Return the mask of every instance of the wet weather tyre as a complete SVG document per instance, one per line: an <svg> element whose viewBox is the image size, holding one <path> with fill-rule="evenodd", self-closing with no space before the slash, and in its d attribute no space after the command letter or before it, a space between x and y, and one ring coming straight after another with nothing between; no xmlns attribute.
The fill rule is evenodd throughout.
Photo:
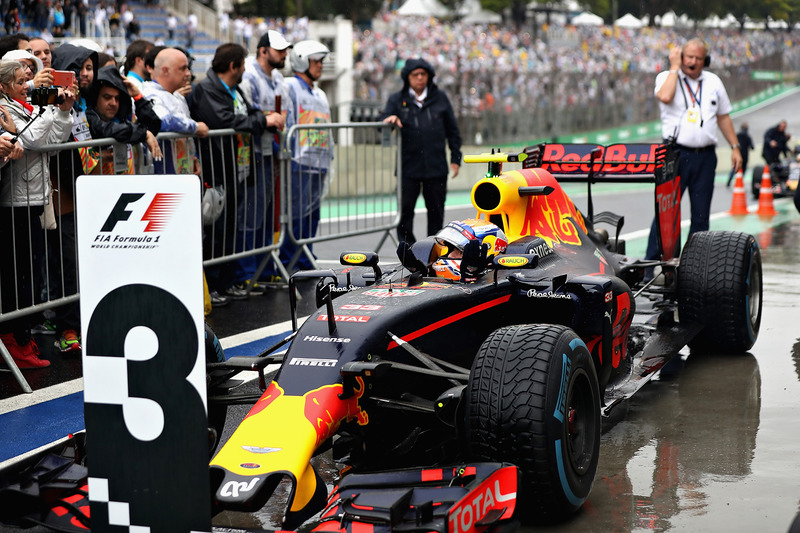
<svg viewBox="0 0 800 533"><path fill-rule="evenodd" d="M762 307L762 262L758 243L752 235L739 232L722 231L692 233L682 252L678 272L678 298L680 323L686 325L699 324L702 328L689 344L693 350L712 352L743 352L751 348L756 341L760 327Z"/></svg>
<svg viewBox="0 0 800 533"><path fill-rule="evenodd" d="M591 491L598 463L600 439L600 399L597 376L591 357L583 341L568 327L556 325L516 325L497 330L483 343L474 362L468 385L465 411L467 432L466 438L469 457L474 460L505 461L516 464L523 475L517 502L518 517L526 522L561 520L579 509Z"/></svg>

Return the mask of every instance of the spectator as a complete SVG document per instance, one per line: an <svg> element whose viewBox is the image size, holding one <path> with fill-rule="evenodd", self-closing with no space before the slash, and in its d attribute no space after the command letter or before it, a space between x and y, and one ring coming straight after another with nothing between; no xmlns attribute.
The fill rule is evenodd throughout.
<svg viewBox="0 0 800 533"><path fill-rule="evenodd" d="M98 70L97 80L87 98L87 119L92 137L97 139L110 137L121 143L127 144L128 155L127 160L127 168L121 172L115 167L112 151L107 150L102 153L103 167L103 174L134 174L132 144L146 143L155 159L163 157L155 136L160 130L160 120L153 110L153 103L143 97L136 84L128 78L123 79L118 70L111 65ZM131 98L136 108L137 123L131 122Z"/></svg>
<svg viewBox="0 0 800 533"><path fill-rule="evenodd" d="M26 80L26 84L33 81L35 76L43 67L41 61L32 54L24 50L14 50L2 55L2 61L17 61L22 65L25 72Z"/></svg>
<svg viewBox="0 0 800 533"><path fill-rule="evenodd" d="M281 261L291 270L296 267L302 269L313 268L313 251L310 244L300 248L293 240L307 239L315 236L320 216L320 205L327 178L328 170L333 157L333 138L330 130L315 128L294 136L289 140L292 152L291 171L291 238L286 239L281 249ZM295 75L287 80L292 108L292 121L286 124L287 130L296 125L320 125L332 122L327 94L315 85L322 75L323 62L330 50L318 41L306 40L295 44L290 52L290 66Z"/></svg>
<svg viewBox="0 0 800 533"><path fill-rule="evenodd" d="M3 178L0 182L0 242L7 253L3 254L1 275L3 312L31 306L34 302L32 273L39 267L32 263L33 253L30 243L41 230L40 216L51 199L48 153L38 151L43 145L63 142L68 138L72 121L69 113L75 98L71 88L58 90L65 99L60 105L41 109L26 102L27 92L24 69L17 61L0 62L0 102L5 106L4 115L13 119L14 128L18 135L18 141L27 154L24 158L10 161L3 169ZM2 323L0 337L20 367L31 368L48 366L50 362L39 359L39 348L30 336L31 317L26 317Z"/></svg>
<svg viewBox="0 0 800 533"><path fill-rule="evenodd" d="M28 36L23 33L18 33L1 37L0 38L0 58L6 53L13 50L30 50L30 45Z"/></svg>
<svg viewBox="0 0 800 533"><path fill-rule="evenodd" d="M112 66L116 68L117 66L115 58L109 54L101 51L98 55L98 69L107 66Z"/></svg>
<svg viewBox="0 0 800 533"><path fill-rule="evenodd" d="M33 24L34 28L40 32L47 28L47 24L48 20L49 12L48 4L43 0L35 0L34 13L34 19Z"/></svg>
<svg viewBox="0 0 800 533"><path fill-rule="evenodd" d="M177 22L178 24L177 17L171 12L167 18L167 22L168 38L171 43L175 38L175 33L177 29Z"/></svg>
<svg viewBox="0 0 800 533"><path fill-rule="evenodd" d="M20 27L20 20L17 5L12 5L5 14L4 21L4 27L7 35L15 34L19 31Z"/></svg>
<svg viewBox="0 0 800 533"><path fill-rule="evenodd" d="M95 29L95 37L101 37L103 29L109 17L104 2L100 1L94 10L94 19L96 31Z"/></svg>
<svg viewBox="0 0 800 533"><path fill-rule="evenodd" d="M29 44L32 54L42 62L43 68L51 68L52 54L50 46L48 42L38 37L30 39Z"/></svg>
<svg viewBox="0 0 800 533"><path fill-rule="evenodd" d="M163 50L167 48L165 45L154 45L147 53L144 58L144 68L146 73L145 80L152 80L152 77L154 69L155 59L159 53Z"/></svg>
<svg viewBox="0 0 800 533"><path fill-rule="evenodd" d="M253 26L250 18L244 18L243 37L243 45L245 49L249 52L250 48L250 42L252 38L253 32Z"/></svg>
<svg viewBox="0 0 800 533"><path fill-rule="evenodd" d="M273 210L277 207L273 202L275 186L272 175L277 175L279 144L273 135L268 134L254 139L256 159L256 178L254 184L246 189L244 196L247 202L240 202L238 245L240 249L257 248L272 244L274 228ZM248 58L241 86L242 92L255 108L266 114L279 112L283 121L277 127L282 131L288 113L293 110L287 85L280 70L284 68L290 44L280 33L274 30L269 30L263 34L257 45L256 58ZM255 288L255 275L266 254L248 256L239 260L237 278L244 283L252 279L251 285ZM262 280L273 281L278 273L271 263L259 274Z"/></svg>
<svg viewBox="0 0 800 533"><path fill-rule="evenodd" d="M160 119L160 131L165 132L173 132L205 138L210 130L204 122L198 122L191 118L187 102L178 90L189 82L191 76L186 55L182 51L172 48L166 48L156 56L153 71L152 81L146 81L143 86L143 96L153 103L153 110ZM200 169L194 140L190 138L163 142L164 163L156 165L155 173L180 174L199 173Z"/></svg>
<svg viewBox="0 0 800 533"><path fill-rule="evenodd" d="M208 259L233 252L234 248L236 217L236 192L240 183L250 175L251 143L250 134L258 135L268 128L275 129L283 119L274 114L266 116L261 112L253 108L238 88L244 73L246 52L242 46L232 43L226 43L217 48L206 78L196 85L192 91L189 106L192 118L199 122L203 122L211 129L232 128L240 132L235 139L215 137L199 141L201 165L205 181L211 186L224 185L226 203L223 215L205 235L204 244L204 258ZM206 274L213 305L226 305L228 298L243 299L247 297L246 291L234 287L236 270L235 265L228 262L206 268ZM221 183L209 183L211 179L223 181Z"/></svg>
<svg viewBox="0 0 800 533"><path fill-rule="evenodd" d="M399 239L412 245L416 240L413 231L414 210L421 188L427 210L427 235L435 235L443 226L448 170L445 143L450 147L450 168L454 178L458 175L461 159L461 138L452 107L447 96L433 81L435 74L433 68L427 61L420 59L411 59L406 62L401 74L403 88L389 98L383 114L383 122L399 126L402 138L401 213L397 230Z"/></svg>
<svg viewBox="0 0 800 533"><path fill-rule="evenodd" d="M63 37L65 33L65 29L66 19L64 11L61 3L57 1L54 6L52 16L53 19L52 32L55 37Z"/></svg>
<svg viewBox="0 0 800 533"><path fill-rule="evenodd" d="M124 68L127 77L132 80L140 91L142 86L147 76L145 66L145 57L150 50L154 46L152 42L145 40L135 40L127 47Z"/></svg>
<svg viewBox="0 0 800 533"><path fill-rule="evenodd" d="M748 132L748 124L745 122L741 124L739 132L737 134L737 139L740 146L740 151L742 155L742 162L741 171L743 175L745 174L747 169L750 150L755 148L753 141ZM736 172L732 167L727 183L727 187L730 187L730 185Z"/></svg>
<svg viewBox="0 0 800 533"><path fill-rule="evenodd" d="M9 44L16 41L18 48L11 49L1 55L8 60L22 60L25 65L31 67L26 75L29 93L34 87L51 86L53 82L52 68L45 68L42 62L32 54L32 50L30 42L24 34L17 34L16 39L12 39ZM32 77L27 76L32 73Z"/></svg>
<svg viewBox="0 0 800 533"><path fill-rule="evenodd" d="M61 152L50 161L51 173L55 180L54 206L57 222L56 235L47 238L51 260L50 297L69 296L78 293L77 275L76 222L74 212L75 178L80 175L99 173L101 169L99 149L86 147ZM85 95L89 93L93 84L98 60L97 52L70 44L64 44L53 51L52 64L56 69L75 73L78 95L74 103L70 141L92 141L87 120ZM80 311L79 302L71 302L56 308L54 318L45 321L39 328L39 332L56 334L55 347L63 352L80 352L82 348L80 337Z"/></svg>
<svg viewBox="0 0 800 533"><path fill-rule="evenodd" d="M194 12L190 11L187 17L186 26L186 44L187 50L191 50L196 35L198 24L198 20L197 16Z"/></svg>
<svg viewBox="0 0 800 533"><path fill-rule="evenodd" d="M788 146L788 142L791 136L786 131L787 124L786 120L781 120L779 124L769 129L765 133L762 154L767 164L772 165L780 162L780 157L788 155L790 151Z"/></svg>

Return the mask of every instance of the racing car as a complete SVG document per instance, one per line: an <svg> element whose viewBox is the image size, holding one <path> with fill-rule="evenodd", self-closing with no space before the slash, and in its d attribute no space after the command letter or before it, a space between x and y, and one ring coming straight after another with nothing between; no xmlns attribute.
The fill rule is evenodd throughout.
<svg viewBox="0 0 800 533"><path fill-rule="evenodd" d="M774 198L780 198L794 195L798 185L798 179L800 179L800 153L796 152L787 157L769 165L770 176L773 187L772 191ZM756 166L753 170L752 174L751 187L752 194L754 199L758 199L760 195L760 191L764 170L764 166Z"/></svg>
<svg viewBox="0 0 800 533"><path fill-rule="evenodd" d="M693 233L680 251L680 186L675 149L669 145L623 144L609 146L544 144L516 153L491 153L465 157L466 162L488 164L488 174L471 188L475 218L451 223L439 233L411 244L399 243L397 264L385 266L374 252L349 251L341 254L342 268L298 272L290 280L293 333L258 357L236 357L209 365L210 402L225 401L228 373L245 367L263 374L270 363L281 365L239 426L209 462L214 510L256 511L265 505L284 478L290 486L281 528L294 529L314 518L314 531L482 531L510 521L561 520L578 510L590 494L598 463L602 417L641 388L687 345L694 351L745 352L756 342L761 322L761 254L755 237L741 232L715 231ZM625 256L622 215L593 211L592 187L611 182L654 182L661 259L645 260ZM301 325L297 317L296 286L301 279L316 280L317 309ZM311 458L329 450L342 469L341 479L331 493ZM589 196L586 213L578 209L561 184L585 182ZM503 165L514 163L523 167L503 172ZM661 271L650 280L647 272L656 266Z"/></svg>

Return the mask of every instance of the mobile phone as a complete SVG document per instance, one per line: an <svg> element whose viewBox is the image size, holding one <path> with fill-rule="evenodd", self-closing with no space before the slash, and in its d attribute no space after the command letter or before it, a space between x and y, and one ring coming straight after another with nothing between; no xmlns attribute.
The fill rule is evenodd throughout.
<svg viewBox="0 0 800 533"><path fill-rule="evenodd" d="M71 71L64 71L54 70L53 73L54 80L53 82L53 86L64 87L72 87L75 83L75 73Z"/></svg>

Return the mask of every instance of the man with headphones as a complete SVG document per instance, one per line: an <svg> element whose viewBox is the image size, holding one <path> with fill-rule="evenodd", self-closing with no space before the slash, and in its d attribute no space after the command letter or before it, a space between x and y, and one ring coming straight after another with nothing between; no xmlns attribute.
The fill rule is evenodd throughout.
<svg viewBox="0 0 800 533"><path fill-rule="evenodd" d="M708 230L711 204L717 160L716 151L718 127L731 147L731 161L734 171L742 166L742 155L730 113L732 108L726 89L718 76L704 69L710 64L707 44L698 38L693 38L680 47L672 47L669 55L670 69L657 74L654 93L660 104L663 142L675 141L679 150L679 171L682 197L688 187L691 206L691 220L690 233ZM658 259L658 244L654 220L646 253L648 259Z"/></svg>

